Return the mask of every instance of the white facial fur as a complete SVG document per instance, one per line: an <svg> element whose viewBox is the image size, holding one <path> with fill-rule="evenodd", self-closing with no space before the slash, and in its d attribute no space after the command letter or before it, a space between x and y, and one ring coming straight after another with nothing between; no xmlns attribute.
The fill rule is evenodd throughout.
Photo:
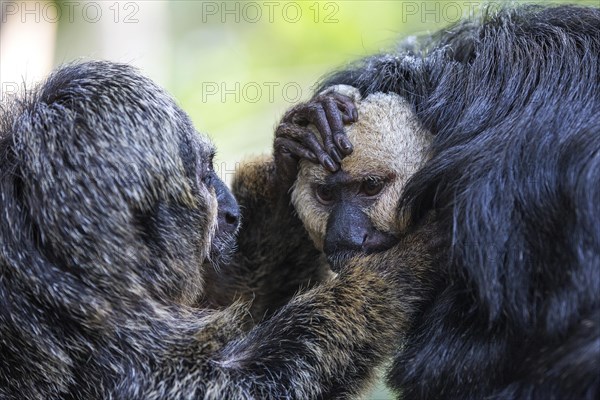
<svg viewBox="0 0 600 400"><path fill-rule="evenodd" d="M422 127L410 105L405 99L394 93L374 93L361 100L358 89L345 85L340 85L327 89L327 92L334 90L354 98L358 108L358 121L346 127L347 135L354 147L353 153L342 161L341 168L357 180L372 176L392 178L381 193L377 201L366 211L376 228L381 231L398 235L404 228L404 222L399 220L397 209L399 197L407 181L420 167L425 160L427 149L432 139L432 135ZM314 186L323 183L330 173L318 165L302 159L297 179L292 194L292 201L305 227L318 249L322 250L329 212L315 197ZM318 137L317 131L313 129Z"/></svg>

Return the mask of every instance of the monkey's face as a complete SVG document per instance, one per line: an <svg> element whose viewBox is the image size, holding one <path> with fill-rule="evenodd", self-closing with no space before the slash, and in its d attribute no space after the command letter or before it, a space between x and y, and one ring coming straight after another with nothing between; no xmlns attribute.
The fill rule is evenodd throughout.
<svg viewBox="0 0 600 400"><path fill-rule="evenodd" d="M14 247L39 256L39 262L54 266L48 269L84 282L115 298L149 297L191 304L202 294L202 267L207 260L215 261L232 249L239 218L237 203L212 168L213 145L197 132L188 117L163 90L129 66L104 62L90 62L67 66L53 74L26 105L14 110L15 114L5 130L11 133L0 143L8 149L1 152L12 156L4 165L15 173L6 176L5 185L19 189L2 206L14 214L11 218L27 226L11 224Z"/></svg>
<svg viewBox="0 0 600 400"><path fill-rule="evenodd" d="M388 249L396 243L403 232L404 224L399 217L397 208L403 187L412 174L417 170L424 160L431 136L420 124L408 103L398 95L377 93L357 102L359 114L358 122L346 128L347 134L354 146L354 152L343 160L341 170L331 174L318 165L302 160L298 176L292 195L292 199L301 220L318 249L324 252L333 269L337 270L349 258L360 253L373 253Z"/></svg>
<svg viewBox="0 0 600 400"><path fill-rule="evenodd" d="M240 224L240 212L237 202L231 192L215 172L213 162L216 150L210 140L196 131L188 117L183 111L177 108L179 129L179 154L194 202L191 205L190 219L197 215L199 220L191 228L193 232L181 232L195 238L200 235L198 242L202 248L202 259L209 262L215 266L224 261L232 254L235 248L236 234Z"/></svg>
<svg viewBox="0 0 600 400"><path fill-rule="evenodd" d="M214 205L216 201L216 219L211 217L210 231L214 232L211 239L208 240L211 244L208 254L208 260L215 266L222 262L226 262L228 258L233 252L236 240L236 234L240 224L240 212L237 202L231 192L215 172L213 164L214 152L212 144L206 142L199 147L209 150L199 152L200 155L196 161L197 167L197 183L201 189L205 191L204 196L208 195L211 199L207 201Z"/></svg>

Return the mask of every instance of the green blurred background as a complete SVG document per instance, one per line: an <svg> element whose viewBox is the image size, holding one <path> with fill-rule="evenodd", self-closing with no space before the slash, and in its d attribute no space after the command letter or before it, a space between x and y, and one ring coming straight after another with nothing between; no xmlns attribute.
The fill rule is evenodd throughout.
<svg viewBox="0 0 600 400"><path fill-rule="evenodd" d="M315 82L326 73L348 62L379 51L392 49L399 38L428 33L478 11L484 3L475 1L313 1L154 1L2 1L2 28L0 32L0 78L4 92L11 92L24 81L30 84L42 78L56 65L76 59L99 58L127 62L136 65L171 92L185 110L190 114L198 129L213 138L219 150L217 165L223 178L229 180L237 161L252 154L269 151L274 127L285 110L293 104L308 97ZM488 3L495 8L504 3L497 1ZM577 2L597 5L600 0Z"/></svg>
<svg viewBox="0 0 600 400"><path fill-rule="evenodd" d="M475 1L313 1L154 1L2 1L0 33L0 79L3 96L22 89L23 83L30 85L41 79L56 65L74 60L89 59L107 59L134 64L168 90L191 116L198 130L211 136L218 148L217 167L223 179L230 180L238 161L253 154L270 151L273 129L283 112L294 103L309 98L313 86L324 74L353 60L381 51L390 50L400 38L429 33L479 11L484 3ZM390 395L380 386L367 398L384 399ZM600 6L600 0L567 2ZM508 2L489 2L492 9Z"/></svg>

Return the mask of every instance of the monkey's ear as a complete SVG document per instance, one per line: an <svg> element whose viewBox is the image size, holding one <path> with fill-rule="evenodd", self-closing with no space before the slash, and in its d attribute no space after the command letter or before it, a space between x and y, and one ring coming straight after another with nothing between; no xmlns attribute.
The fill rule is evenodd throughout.
<svg viewBox="0 0 600 400"><path fill-rule="evenodd" d="M362 99L359 89L349 85L341 84L337 85L331 86L320 92L318 95L324 95L332 93L338 93L350 97L356 103L360 102Z"/></svg>

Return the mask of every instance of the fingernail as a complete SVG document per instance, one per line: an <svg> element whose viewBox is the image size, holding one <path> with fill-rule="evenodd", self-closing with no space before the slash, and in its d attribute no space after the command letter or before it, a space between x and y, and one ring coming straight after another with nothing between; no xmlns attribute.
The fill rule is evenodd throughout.
<svg viewBox="0 0 600 400"><path fill-rule="evenodd" d="M358 119L358 113L357 109L354 109L352 113L354 121L357 121Z"/></svg>
<svg viewBox="0 0 600 400"><path fill-rule="evenodd" d="M340 142L341 145L344 151L352 151L352 145L350 141L346 138L342 138Z"/></svg>
<svg viewBox="0 0 600 400"><path fill-rule="evenodd" d="M337 149L333 148L331 151L331 155L333 158L337 163L341 163L342 159L341 155L340 154Z"/></svg>
<svg viewBox="0 0 600 400"><path fill-rule="evenodd" d="M336 165L330 157L326 157L324 160L325 167L329 170L329 171L334 172L337 170L337 166Z"/></svg>

